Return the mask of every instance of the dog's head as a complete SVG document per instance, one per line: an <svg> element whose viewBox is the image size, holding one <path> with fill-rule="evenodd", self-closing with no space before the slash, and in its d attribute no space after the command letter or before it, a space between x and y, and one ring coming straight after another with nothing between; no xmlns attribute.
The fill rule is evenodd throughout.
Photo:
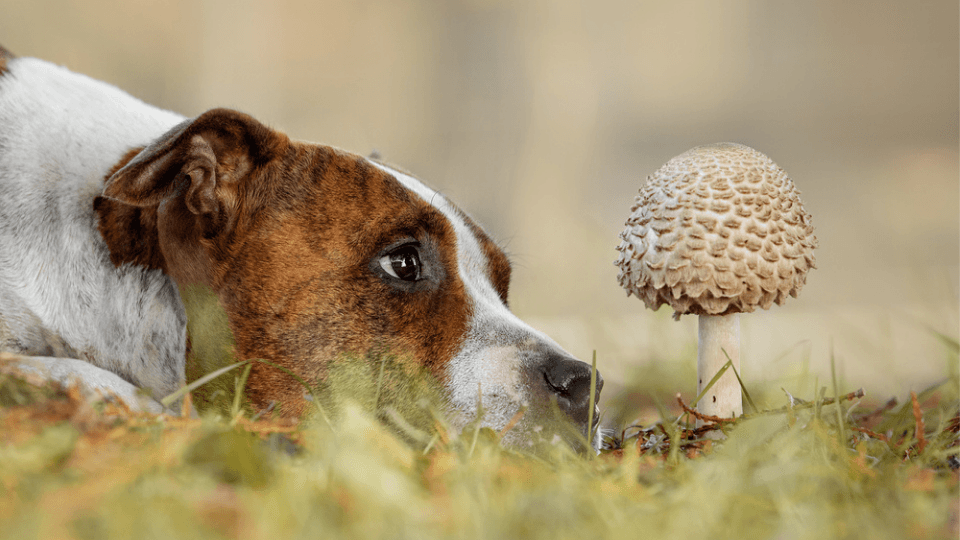
<svg viewBox="0 0 960 540"><path fill-rule="evenodd" d="M511 265L503 253L475 222L442 196L409 175L375 161L326 146L296 142L236 111L214 110L179 125L135 155L109 178L100 203L101 229L115 259L160 268L182 284L203 283L217 291L234 333L238 357L269 359L307 380L323 380L330 362L342 355L388 351L426 368L445 387L449 406L460 422L470 421L482 403L484 425L499 429L521 418L506 436L513 443L524 443L558 407L586 434L589 413L591 368L510 313L507 304ZM284 402L285 411L297 413L305 406L302 387L284 371L257 364L247 385L253 403Z"/></svg>

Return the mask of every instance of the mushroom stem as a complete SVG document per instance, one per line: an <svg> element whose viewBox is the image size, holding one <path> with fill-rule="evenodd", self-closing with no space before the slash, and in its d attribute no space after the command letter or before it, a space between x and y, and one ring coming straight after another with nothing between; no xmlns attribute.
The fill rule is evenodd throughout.
<svg viewBox="0 0 960 540"><path fill-rule="evenodd" d="M721 316L700 315L698 325L698 379L697 396L701 393L715 375L728 361L728 356L737 372L740 373L740 325L739 314L733 314ZM700 400L697 406L698 412L707 415L728 418L742 415L742 406L741 389L736 376L731 370L727 370Z"/></svg>

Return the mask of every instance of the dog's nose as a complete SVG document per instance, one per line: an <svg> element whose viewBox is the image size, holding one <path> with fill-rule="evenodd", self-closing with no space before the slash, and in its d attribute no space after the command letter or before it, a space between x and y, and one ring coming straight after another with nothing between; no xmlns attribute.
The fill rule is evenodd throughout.
<svg viewBox="0 0 960 540"><path fill-rule="evenodd" d="M557 396L558 406L575 421L585 426L588 420L590 407L595 407L596 403L590 403L590 384L592 367L584 362L567 357L555 356L546 363L543 369L543 376L549 390ZM598 370L596 377L596 389L595 398L598 399L603 386L603 380ZM598 421L598 415L594 414L594 421Z"/></svg>

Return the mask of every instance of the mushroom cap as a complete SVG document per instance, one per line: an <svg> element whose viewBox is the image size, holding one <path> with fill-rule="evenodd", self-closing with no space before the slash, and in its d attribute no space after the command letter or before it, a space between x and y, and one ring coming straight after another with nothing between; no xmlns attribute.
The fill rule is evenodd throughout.
<svg viewBox="0 0 960 540"><path fill-rule="evenodd" d="M672 159L649 177L637 196L621 237L618 280L628 293L638 295L652 311L666 303L675 309L675 319L683 314L716 315L753 312L757 307L768 308L774 303L782 304L788 295L796 297L805 283L807 270L816 268L813 250L817 245L810 216L805 212L793 183L784 171L765 155L749 147L734 143L718 143L692 149Z"/></svg>

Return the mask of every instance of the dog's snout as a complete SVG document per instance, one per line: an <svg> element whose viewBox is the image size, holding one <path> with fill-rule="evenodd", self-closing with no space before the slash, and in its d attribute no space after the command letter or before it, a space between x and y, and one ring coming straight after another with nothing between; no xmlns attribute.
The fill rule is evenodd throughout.
<svg viewBox="0 0 960 540"><path fill-rule="evenodd" d="M544 365L543 374L546 384L550 391L557 395L557 401L559 406L576 421L586 423L589 413L589 409L596 404L590 402L590 396L591 366L581 361L563 357L553 357ZM596 377L596 388L595 397L598 398L603 386L603 380L598 370Z"/></svg>

